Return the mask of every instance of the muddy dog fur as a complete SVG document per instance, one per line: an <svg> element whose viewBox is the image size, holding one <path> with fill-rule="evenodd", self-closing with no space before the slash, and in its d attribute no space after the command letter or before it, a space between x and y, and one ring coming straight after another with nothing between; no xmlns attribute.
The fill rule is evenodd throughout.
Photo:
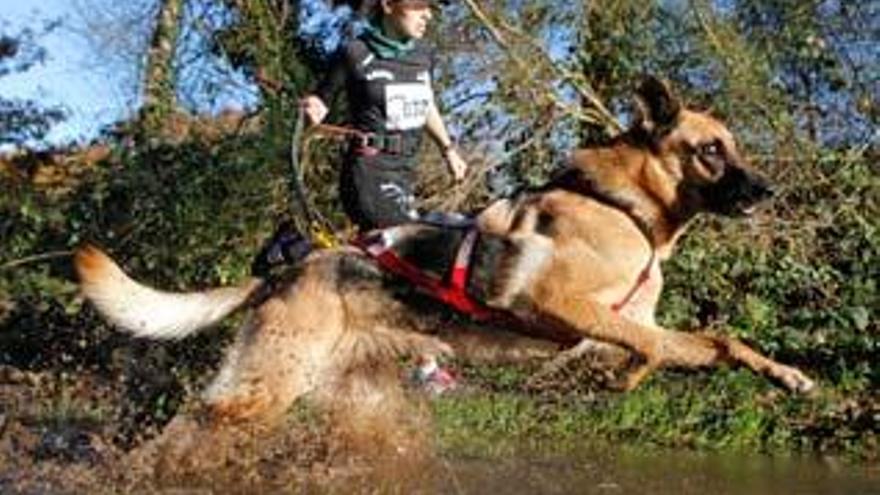
<svg viewBox="0 0 880 495"><path fill-rule="evenodd" d="M816 384L799 370L771 360L738 340L717 333L676 331L656 325L655 312L662 288L661 261L672 255L676 242L696 215L706 213L734 216L750 214L755 204L771 196L770 186L740 155L731 132L712 115L684 108L665 83L650 77L638 87L639 117L628 131L605 146L578 150L572 154L570 166L545 186L516 198L495 201L476 218L480 237L502 246L488 272L495 274L483 296L486 305L513 317L515 329L539 340L496 332L425 328L418 311L396 296L391 278L358 248L343 247L311 253L289 280L278 284L251 278L238 286L193 293L163 293L133 281L101 250L86 245L74 257L83 293L108 320L137 336L152 338L180 338L212 325L243 306L253 308L214 381L203 393L197 431L213 431L231 424L275 424L297 399L307 397L341 419L355 437L373 431L384 432L404 414L400 404L405 402L395 367L398 354L447 353L517 357L540 355L559 346L571 347L583 339L626 350L640 363L626 375L620 388L635 388L650 372L663 367L699 368L726 365L745 366L795 392L810 392ZM415 224L401 228L414 231L433 227Z"/></svg>

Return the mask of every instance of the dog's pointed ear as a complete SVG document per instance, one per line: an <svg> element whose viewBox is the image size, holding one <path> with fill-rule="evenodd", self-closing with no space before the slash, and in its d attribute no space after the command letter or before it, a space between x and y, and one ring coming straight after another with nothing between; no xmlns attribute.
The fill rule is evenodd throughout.
<svg viewBox="0 0 880 495"><path fill-rule="evenodd" d="M665 134L670 129L676 125L681 108L681 103L671 90L666 82L654 76L646 76L636 92L637 116L636 123L650 134L657 136Z"/></svg>

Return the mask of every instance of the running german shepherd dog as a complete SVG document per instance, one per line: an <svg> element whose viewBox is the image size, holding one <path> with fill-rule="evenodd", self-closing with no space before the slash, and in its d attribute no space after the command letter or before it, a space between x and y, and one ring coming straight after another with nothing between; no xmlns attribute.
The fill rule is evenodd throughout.
<svg viewBox="0 0 880 495"><path fill-rule="evenodd" d="M648 77L636 91L640 116L631 129L606 146L575 151L569 167L545 186L515 199L498 200L477 216L473 229L478 240L467 251L472 264L466 297L478 300L482 312L509 329L568 347L589 338L623 348L638 359L621 384L626 390L637 386L650 372L662 367L698 368L726 364L746 366L794 392L807 393L815 383L799 370L771 360L736 339L717 334L669 330L656 325L654 316L662 285L660 262L672 255L675 243L695 216L704 212L730 216L746 215L772 192L768 184L742 159L730 130L710 115L684 108L664 82ZM212 421L277 419L297 399L306 394L328 405L347 400L362 412L378 406L387 390L373 370L395 361L395 354L411 352L447 353L460 335L448 330L442 335L425 328L418 311L400 297L400 276L383 271L368 249L351 246L312 252L286 281L247 280L238 286L184 294L161 292L136 283L96 247L81 248L74 258L84 294L105 318L136 336L160 339L181 338L211 325L244 306L254 310L202 400ZM392 229L395 244L412 253L435 252L427 262L462 257L458 243L468 232L417 222ZM469 345L484 345L486 340L475 339Z"/></svg>

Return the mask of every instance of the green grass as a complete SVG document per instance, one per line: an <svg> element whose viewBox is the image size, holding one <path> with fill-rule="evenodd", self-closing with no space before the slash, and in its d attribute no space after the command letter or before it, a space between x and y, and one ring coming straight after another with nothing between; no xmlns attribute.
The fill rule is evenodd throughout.
<svg viewBox="0 0 880 495"><path fill-rule="evenodd" d="M841 453L854 459L872 460L877 458L877 432L871 425L876 399L869 394L859 400L830 389L813 398L791 396L749 372L740 370L722 370L712 373L662 373L630 393L600 392L592 394L534 393L512 388L500 391L482 390L441 398L434 402L438 440L443 449L499 456L522 444L548 446L566 451L595 441L636 447L685 448L696 450L764 452L776 454L825 450Z"/></svg>

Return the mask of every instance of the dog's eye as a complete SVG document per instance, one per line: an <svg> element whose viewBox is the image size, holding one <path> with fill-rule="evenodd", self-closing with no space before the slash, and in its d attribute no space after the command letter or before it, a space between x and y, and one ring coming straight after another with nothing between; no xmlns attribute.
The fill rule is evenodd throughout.
<svg viewBox="0 0 880 495"><path fill-rule="evenodd" d="M717 156L722 154L722 146L717 141L713 141L713 142L701 144L699 148L699 154L707 156Z"/></svg>

